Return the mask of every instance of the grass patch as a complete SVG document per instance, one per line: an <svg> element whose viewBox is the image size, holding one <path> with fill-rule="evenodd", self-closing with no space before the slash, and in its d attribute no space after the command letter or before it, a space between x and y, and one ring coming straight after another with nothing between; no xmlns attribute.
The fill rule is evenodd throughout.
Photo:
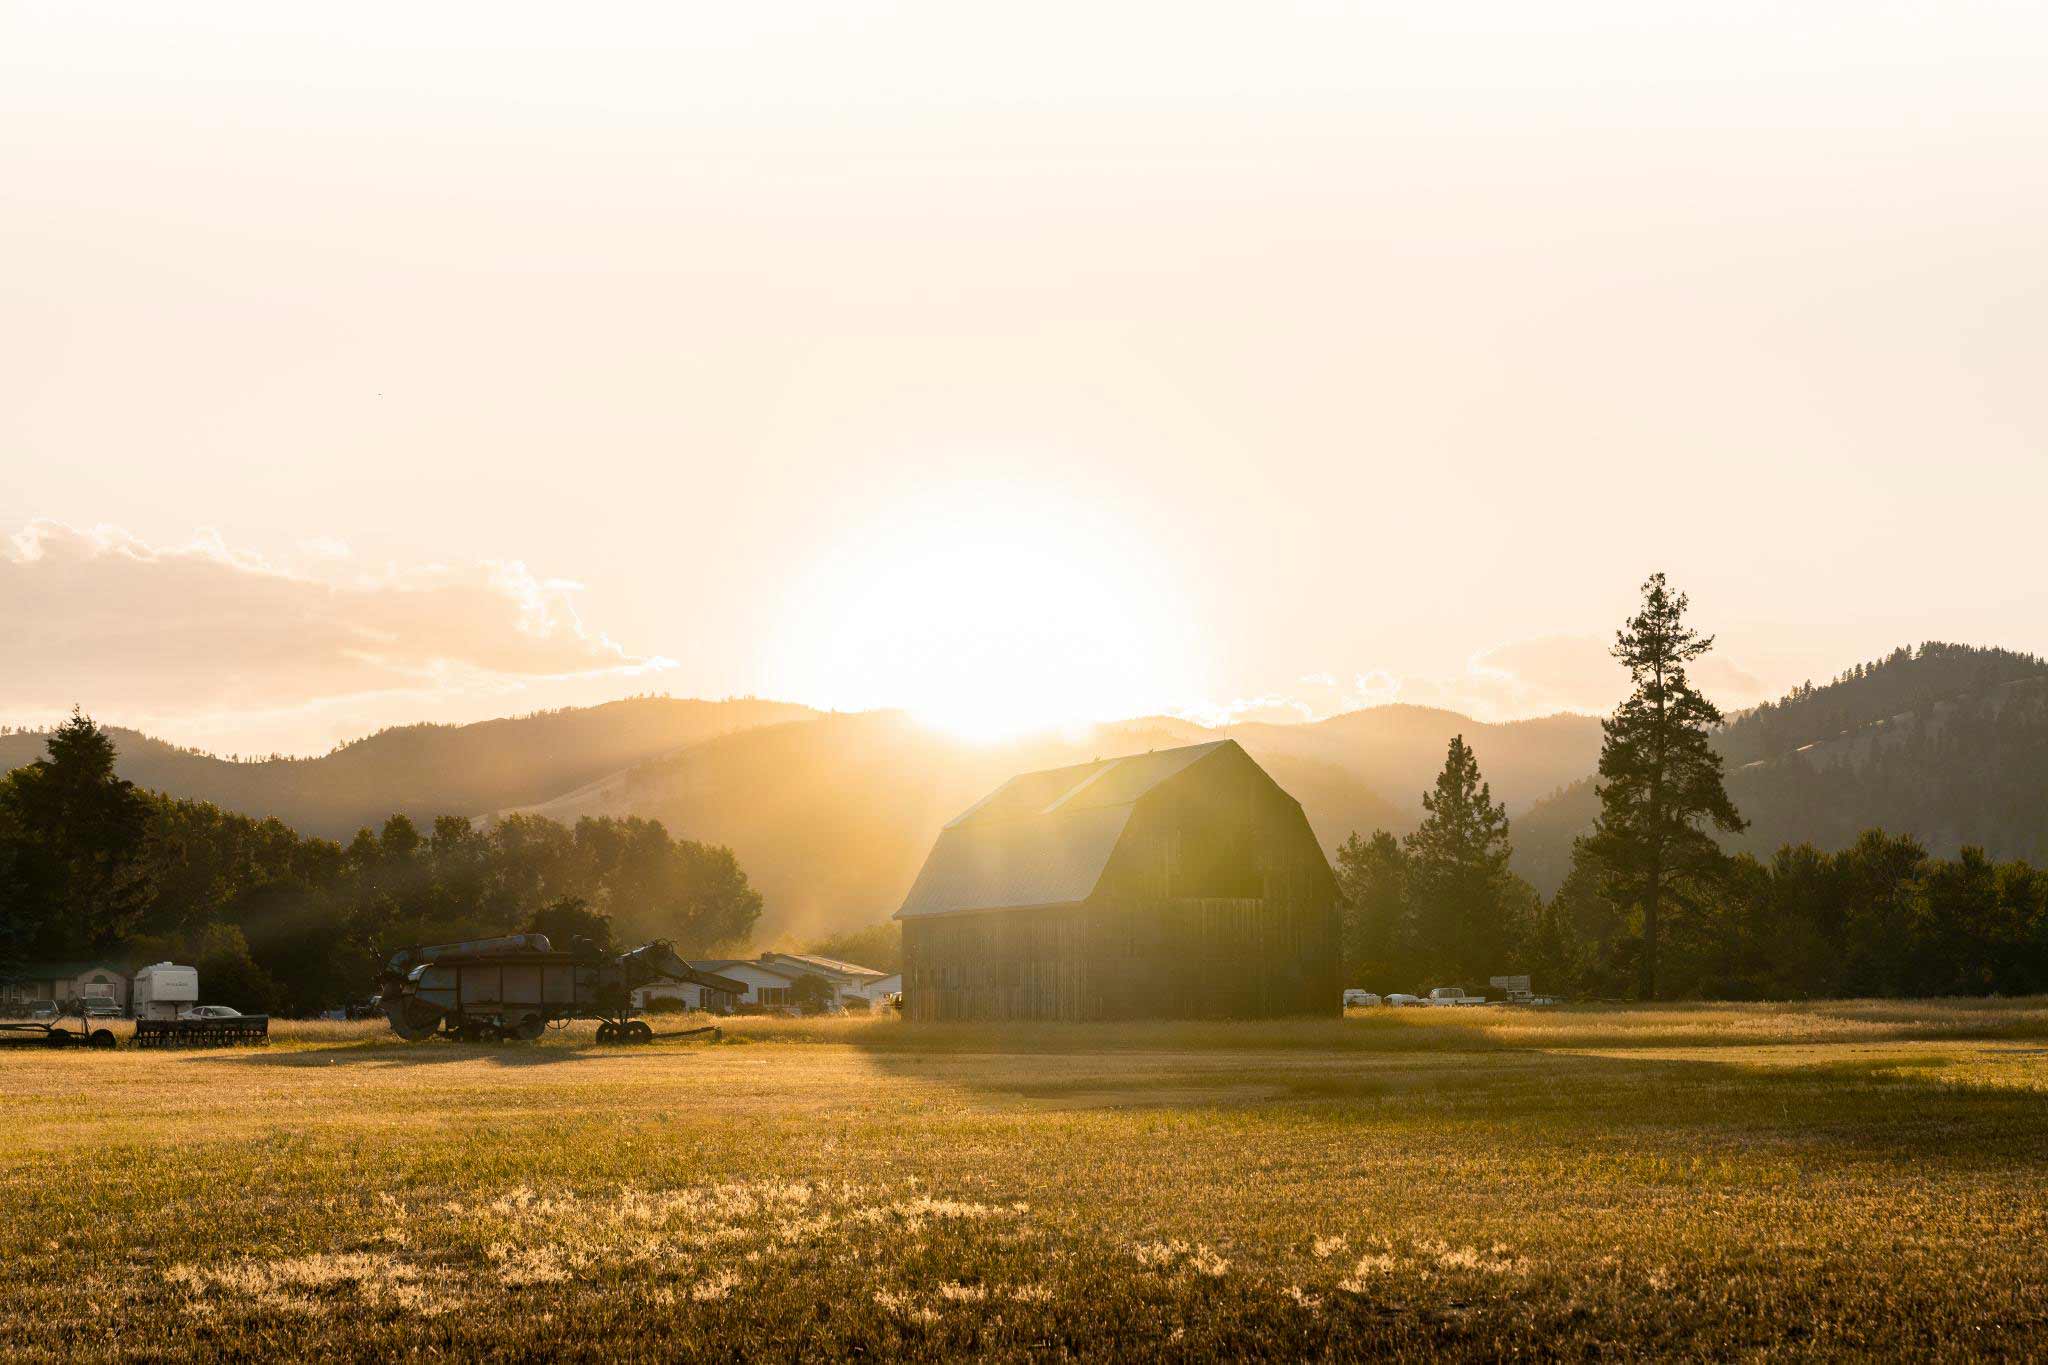
<svg viewBox="0 0 2048 1365"><path fill-rule="evenodd" d="M221 1053L0 1054L9 1121L0 1176L0 1352L13 1357L552 1356L1338 1355L1669 1354L1716 1358L1790 1348L1813 1354L2038 1354L2047 1341L2048 1001L1402 1012L1297 1023L917 1028L892 1018L736 1022L725 1041L603 1050L579 1027L530 1045L402 1044L377 1025L279 1023L270 1048Z"/></svg>

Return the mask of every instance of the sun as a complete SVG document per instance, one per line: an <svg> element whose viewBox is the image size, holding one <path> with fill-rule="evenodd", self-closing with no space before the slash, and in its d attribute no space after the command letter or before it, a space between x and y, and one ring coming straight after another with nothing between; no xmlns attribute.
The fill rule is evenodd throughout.
<svg viewBox="0 0 2048 1365"><path fill-rule="evenodd" d="M1085 504L1002 484L950 489L892 509L887 518L857 527L823 553L805 576L785 630L776 694L843 709L898 708L958 736L988 742L1163 709L1189 692L1190 640L1183 600L1137 534Z"/></svg>

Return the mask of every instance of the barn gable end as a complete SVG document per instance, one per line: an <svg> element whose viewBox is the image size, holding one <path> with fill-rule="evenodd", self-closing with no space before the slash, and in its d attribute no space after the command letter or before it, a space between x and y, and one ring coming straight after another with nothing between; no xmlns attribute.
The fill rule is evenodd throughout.
<svg viewBox="0 0 2048 1365"><path fill-rule="evenodd" d="M897 916L905 925L904 1008L912 1019L1085 1019L1161 1017L1249 1017L1338 1012L1336 882L1298 804L1231 740L1021 775L1005 784L944 828Z"/></svg>

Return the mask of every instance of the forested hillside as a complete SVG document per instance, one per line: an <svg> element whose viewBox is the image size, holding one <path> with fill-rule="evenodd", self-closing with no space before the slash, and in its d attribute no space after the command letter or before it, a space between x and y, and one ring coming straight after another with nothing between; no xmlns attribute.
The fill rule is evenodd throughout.
<svg viewBox="0 0 2048 1365"><path fill-rule="evenodd" d="M1347 713L1307 725L1247 724L1224 730L1264 764L1281 756L1327 762L1343 767L1407 813L1404 824L1411 825L1421 816L1421 795L1437 777L1449 738L1461 734L1479 759L1496 798L1516 815L1561 785L1593 770L1599 757L1600 730L1597 718L1567 713L1507 723L1484 723L1453 711L1406 704L1390 704ZM1350 830L1338 829L1333 837L1319 825L1327 845L1338 843Z"/></svg>
<svg viewBox="0 0 2048 1365"><path fill-rule="evenodd" d="M1729 768L1727 788L1751 828L1724 841L1729 850L1766 856L1784 844L1810 843L1822 849L1842 849L1868 828L1914 837L1937 857L1951 857L1967 846L1982 847L1991 858L2048 862L2048 661L2023 653L1931 642L1851 670L1827 685L1806 687L1734 719L1715 740ZM1590 777L1537 802L1515 825L1515 869L1547 895L1561 885L1570 867L1572 840L1589 829L1599 809Z"/></svg>
<svg viewBox="0 0 2048 1365"><path fill-rule="evenodd" d="M304 835L346 839L364 825L375 825L396 812L424 825L443 813L470 813L546 800L609 772L715 735L812 714L807 707L750 699L710 701L647 697L460 726L422 724L383 730L318 757L235 761L184 749L118 726L107 727L119 750L119 776L146 788L260 818L275 817ZM18 730L0 735L0 774L42 757L46 733Z"/></svg>
<svg viewBox="0 0 2048 1365"><path fill-rule="evenodd" d="M657 824L639 819L586 819L568 827L525 816L480 829L459 816L441 816L425 827L397 814L343 843L300 835L276 819L256 820L212 805L147 792L117 777L113 738L80 716L53 734L39 759L0 778L0 981L30 962L106 956L124 964L174 958L197 963L215 1001L250 1010L314 1011L366 995L383 956L402 946L561 926L594 937L667 938L691 954L749 942L763 904L730 850L675 838Z"/></svg>

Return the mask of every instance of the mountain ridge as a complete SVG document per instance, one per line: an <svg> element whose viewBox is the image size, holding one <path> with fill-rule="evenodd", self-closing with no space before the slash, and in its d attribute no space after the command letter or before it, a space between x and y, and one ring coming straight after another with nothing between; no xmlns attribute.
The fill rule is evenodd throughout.
<svg viewBox="0 0 2048 1365"><path fill-rule="evenodd" d="M586 813L659 818L675 836L729 845L769 902L763 927L828 931L870 921L892 911L941 825L1015 772L1216 738L1235 737L1302 803L1320 839L1332 850L1352 831L1412 827L1451 734L1464 733L1513 810L1591 767L1598 740L1597 721L1572 716L1493 724L1425 707L1372 708L1298 726L1257 723L1210 730L1178 717L1148 716L1109 722L1070 736L1039 736L984 746L929 729L900 712L830 713L786 703L639 698L592 707L453 726L398 726L341 746L320 758L235 762L185 750L116 726L120 773L140 785L259 817L274 816L306 834L342 839L395 813L423 823L443 813L488 818L525 811L569 822ZM42 753L40 733L0 734L0 766L31 762Z"/></svg>
<svg viewBox="0 0 2048 1365"><path fill-rule="evenodd" d="M399 726L347 743L321 758L230 762L115 727L122 775L141 785L341 839L396 812L424 822L444 813L486 818L529 812L571 823L581 815L632 815L661 820L675 836L729 845L768 900L765 931L824 933L870 923L892 911L941 825L1014 773L1217 738L1235 738L1301 802L1319 839L1332 852L1351 832L1412 829L1451 734L1463 734L1511 819L1515 870L1550 895L1569 872L1572 842L1595 818L1599 720L1571 713L1493 724L1436 708L1393 703L1299 724L1249 722L1210 729L1173 716L1130 717L1067 735L973 744L893 711L838 713L767 700L636 699L460 726ZM2048 861L2048 809L2048 663L2031 655L1930 642L1733 716L1714 740L1729 764L1729 792L1754 825L1726 846L1765 855L1787 841L1839 847L1873 825L1916 836L1942 856L1975 842L1996 856ZM40 732L0 734L0 768L34 760L43 746Z"/></svg>
<svg viewBox="0 0 2048 1365"><path fill-rule="evenodd" d="M1713 740L1727 765L1727 790L1751 828L1721 841L1729 851L1766 857L1785 844L1811 843L1825 850L1845 846L1870 827L1917 838L1937 857L1951 857L1970 844L1994 858L2048 863L2048 659L2016 651L1930 642L1855 667L1826 685L1807 685L1732 718ZM1513 826L1514 869L1548 896L1569 872L1572 840L1590 829L1599 809L1590 774L1536 802Z"/></svg>
<svg viewBox="0 0 2048 1365"><path fill-rule="evenodd" d="M233 760L173 745L117 724L107 727L117 742L119 775L144 787L213 804L259 818L276 817L303 834L342 839L397 812L421 822L440 815L545 798L619 768L717 734L787 717L819 714L804 706L746 698L721 701L642 697L459 725L418 724L385 728L316 757ZM47 731L18 730L0 736L0 772L41 758Z"/></svg>

